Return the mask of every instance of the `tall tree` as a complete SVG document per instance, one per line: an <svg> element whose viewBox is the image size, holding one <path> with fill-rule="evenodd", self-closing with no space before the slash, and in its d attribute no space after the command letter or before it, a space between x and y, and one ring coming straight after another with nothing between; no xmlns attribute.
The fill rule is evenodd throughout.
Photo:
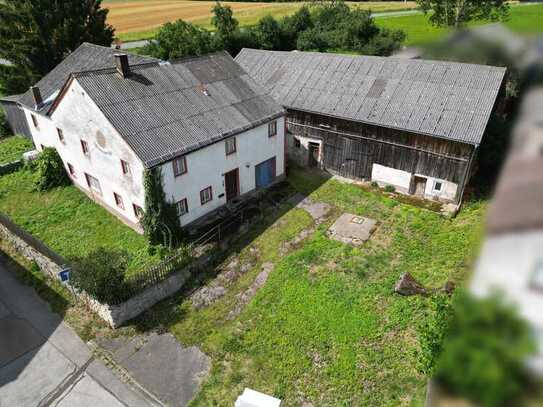
<svg viewBox="0 0 543 407"><path fill-rule="evenodd" d="M421 10L426 14L430 14L429 20L432 24L442 27L450 27L459 28L473 20L485 20L496 21L505 19L509 14L509 7L506 0L416 0Z"/></svg>
<svg viewBox="0 0 543 407"><path fill-rule="evenodd" d="M3 69L0 78L0 83L4 89L12 91L24 91L31 84L47 73L59 63L68 54L74 50L83 42L91 42L99 45L110 46L113 40L114 30L106 21L108 10L101 8L101 0L3 0L0 4L0 57L8 60L14 65L7 69Z"/></svg>
<svg viewBox="0 0 543 407"><path fill-rule="evenodd" d="M202 28L186 22L182 20L178 20L172 23L166 23L160 28L153 41L146 46L146 53L154 57L166 60L190 56L197 56L206 54L214 51L218 49L219 45L213 38L210 32Z"/></svg>
<svg viewBox="0 0 543 407"><path fill-rule="evenodd" d="M223 42L227 42L234 34L238 28L239 23L233 16L233 12L231 6L223 6L218 0L212 9L213 15L211 21L216 29L216 34Z"/></svg>

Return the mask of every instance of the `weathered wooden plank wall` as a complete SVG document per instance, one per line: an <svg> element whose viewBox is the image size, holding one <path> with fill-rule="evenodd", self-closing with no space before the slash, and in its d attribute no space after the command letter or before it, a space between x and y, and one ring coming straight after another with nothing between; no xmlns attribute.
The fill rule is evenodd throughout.
<svg viewBox="0 0 543 407"><path fill-rule="evenodd" d="M459 183L463 182L465 173L468 169L469 161L475 149L471 145L403 131L358 123L299 111L288 111L288 130L293 134L323 140L323 163L325 167L347 177L353 178L370 179L372 166L375 163L413 173L418 173Z"/></svg>
<svg viewBox="0 0 543 407"><path fill-rule="evenodd" d="M32 140L32 137L27 122L24 112L16 103L12 102L4 101L0 101L0 109L3 109L5 111L7 120L9 125L11 129L14 134L22 135Z"/></svg>

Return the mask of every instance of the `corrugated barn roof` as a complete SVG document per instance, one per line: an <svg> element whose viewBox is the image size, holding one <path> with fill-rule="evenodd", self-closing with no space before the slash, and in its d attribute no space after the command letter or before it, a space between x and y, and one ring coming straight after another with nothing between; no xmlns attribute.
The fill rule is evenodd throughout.
<svg viewBox="0 0 543 407"><path fill-rule="evenodd" d="M265 87L272 97L286 108L316 113L458 141L478 145L481 140L505 73L505 68L443 61L411 60L388 57L358 56L325 53L272 51L243 49L235 59L252 77L255 81Z"/></svg>
<svg viewBox="0 0 543 407"><path fill-rule="evenodd" d="M122 77L114 68L73 74L76 79L146 166L151 167L214 142L264 123L285 113L283 108L272 99L262 87L258 86L249 76L225 51L205 56L169 62L149 63L130 67L131 73L128 77Z"/></svg>

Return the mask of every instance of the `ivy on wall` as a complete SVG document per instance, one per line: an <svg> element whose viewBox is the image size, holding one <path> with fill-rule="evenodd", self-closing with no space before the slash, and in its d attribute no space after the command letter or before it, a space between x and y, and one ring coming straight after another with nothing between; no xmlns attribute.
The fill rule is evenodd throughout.
<svg viewBox="0 0 543 407"><path fill-rule="evenodd" d="M166 247L173 247L180 243L181 237L180 227L174 204L167 202L163 186L163 178L161 168L158 168L145 170L144 174L145 208L141 223L143 227L145 235L150 245L162 245Z"/></svg>

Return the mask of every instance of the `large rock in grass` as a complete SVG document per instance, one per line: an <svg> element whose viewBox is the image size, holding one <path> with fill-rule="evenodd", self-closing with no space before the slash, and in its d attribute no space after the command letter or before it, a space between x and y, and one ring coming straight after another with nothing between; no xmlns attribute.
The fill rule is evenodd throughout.
<svg viewBox="0 0 543 407"><path fill-rule="evenodd" d="M394 288L395 292L401 295L407 296L418 295L425 295L428 293L425 287L417 281L414 278L410 273L403 273L400 277Z"/></svg>

